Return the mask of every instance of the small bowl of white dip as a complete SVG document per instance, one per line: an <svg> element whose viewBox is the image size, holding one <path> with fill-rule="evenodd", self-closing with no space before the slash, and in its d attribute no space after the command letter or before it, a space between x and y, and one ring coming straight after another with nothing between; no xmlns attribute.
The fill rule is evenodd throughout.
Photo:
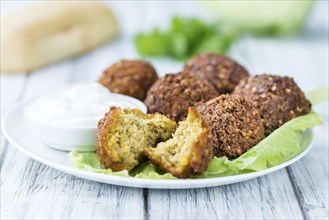
<svg viewBox="0 0 329 220"><path fill-rule="evenodd" d="M144 103L132 97L111 92L100 84L96 83L90 84L78 84L70 86L62 90L41 96L29 102L24 109L23 114L31 131L32 135L37 138L46 145L57 149L69 151L73 150L84 151L95 151L96 135L98 121L101 119L111 106L115 106L123 108L132 108L139 109L146 114L147 108Z"/></svg>

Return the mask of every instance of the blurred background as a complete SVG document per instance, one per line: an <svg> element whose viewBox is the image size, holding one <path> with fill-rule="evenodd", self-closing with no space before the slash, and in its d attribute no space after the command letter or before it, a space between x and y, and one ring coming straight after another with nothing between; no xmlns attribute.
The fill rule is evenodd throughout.
<svg viewBox="0 0 329 220"><path fill-rule="evenodd" d="M193 18L203 26L206 25L207 30L212 28L220 30L214 34L219 36L219 41L229 35L229 43L224 43L226 48L218 50L233 58L248 69L251 74L269 73L292 76L303 89L308 89L318 84L328 85L328 37L329 30L328 1L103 1L113 12L119 24L119 34L115 39L96 49L79 57L50 66L50 68L60 67L64 62L74 62L75 70L81 74L78 81L89 81L96 80L100 73L111 64L120 59L141 58L149 60L156 68L160 75L181 70L184 62L193 53L182 50L173 52L183 56L178 57L167 52L154 56L148 56L147 48L143 52L143 38L138 42L138 35L144 37L144 42L151 38L154 40L154 28L167 37L176 44L165 47L184 48L184 33L191 31L193 36L193 26L186 25L180 36L170 36L173 17L177 16L181 19ZM19 7L29 4L38 3L42 1L1 1L1 15L8 13ZM211 44L204 47L206 51L219 45ZM191 44L198 43L205 40L199 36ZM161 47L161 41L154 44L153 48ZM40 70L47 73L47 67ZM202 51L202 46L196 50Z"/></svg>

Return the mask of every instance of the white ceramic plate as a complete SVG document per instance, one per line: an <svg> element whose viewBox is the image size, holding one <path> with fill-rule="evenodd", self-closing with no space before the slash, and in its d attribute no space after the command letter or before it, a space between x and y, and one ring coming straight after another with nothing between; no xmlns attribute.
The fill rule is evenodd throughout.
<svg viewBox="0 0 329 220"><path fill-rule="evenodd" d="M22 102L15 105L9 109L3 119L2 128L5 135L11 144L28 156L38 161L51 167L69 174L79 177L99 182L130 187L147 188L175 189L192 188L198 188L216 186L240 182L259 177L281 169L297 161L307 154L312 147L313 143L310 143L302 152L286 162L271 168L261 171L251 173L232 176L214 178L200 179L174 180L163 180L143 179L124 177L95 173L75 168L68 158L68 152L56 150L48 147L32 137L29 131L22 113L26 102ZM311 131L304 133L304 135L312 135Z"/></svg>

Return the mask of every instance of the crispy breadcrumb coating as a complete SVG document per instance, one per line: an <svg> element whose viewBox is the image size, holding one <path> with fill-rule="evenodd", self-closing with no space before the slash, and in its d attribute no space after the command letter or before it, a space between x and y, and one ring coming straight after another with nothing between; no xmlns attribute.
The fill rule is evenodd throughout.
<svg viewBox="0 0 329 220"><path fill-rule="evenodd" d="M213 85L219 94L231 93L240 80L249 76L247 70L242 66L233 60L229 58L219 54L211 53L203 53L193 57L187 61L184 67L184 73L190 74L198 77L202 79L206 80Z"/></svg>
<svg viewBox="0 0 329 220"><path fill-rule="evenodd" d="M115 63L106 69L97 81L100 83L111 91L115 93L119 93L134 97L143 101L145 97L148 90L158 78L156 71L153 66L149 63L145 61L137 60L122 60Z"/></svg>
<svg viewBox="0 0 329 220"><path fill-rule="evenodd" d="M184 75L180 73L177 74L169 74L162 78L158 79L156 83L151 87L147 94L145 102L148 107L149 112L152 113L158 112L163 114L177 121L185 119L189 108L195 106L197 103L206 101L219 95L211 84L204 80L196 78L195 76Z"/></svg>
<svg viewBox="0 0 329 220"><path fill-rule="evenodd" d="M230 159L235 158L239 156L255 145L264 138L264 128L258 111L252 103L237 95L222 95L218 97L198 106L197 109L211 128L214 139L214 155L217 157L226 156Z"/></svg>
<svg viewBox="0 0 329 220"><path fill-rule="evenodd" d="M311 103L306 99L304 94L291 77L263 74L261 75L257 75L241 81L235 89L233 93L242 96L253 103L259 110L265 129L265 134L268 135L283 124L295 117L309 113L311 108Z"/></svg>

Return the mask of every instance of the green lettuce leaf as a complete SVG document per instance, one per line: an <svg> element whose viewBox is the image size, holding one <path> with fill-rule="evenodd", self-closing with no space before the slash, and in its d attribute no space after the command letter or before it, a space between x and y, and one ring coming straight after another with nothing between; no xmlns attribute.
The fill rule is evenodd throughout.
<svg viewBox="0 0 329 220"><path fill-rule="evenodd" d="M157 168L149 161L144 162L139 165L132 171L130 173L126 170L115 172L110 169L105 169L101 164L98 159L96 152L85 152L71 151L68 155L71 162L78 168L84 170L91 171L97 173L107 174L119 176L130 177L128 176L139 178L162 179L177 179L172 174L168 173L164 174L157 170Z"/></svg>
<svg viewBox="0 0 329 220"><path fill-rule="evenodd" d="M132 171L131 175L137 178L141 178L158 179L177 179L170 173L164 173L159 170L156 166L149 161L145 162L140 165Z"/></svg>
<svg viewBox="0 0 329 220"><path fill-rule="evenodd" d="M230 160L226 157L219 158L215 157L212 159L207 170L203 175L190 177L193 178L208 178L239 174L263 170L277 165L289 160L300 153L310 144L312 137L310 129L322 123L322 117L312 111L309 114L297 117L289 121L276 130L251 149L234 160ZM113 172L111 169L104 169L98 160L96 152L81 152L73 151L69 153L69 159L77 168L103 174L130 177L156 179L176 179L171 173L163 173L148 160L142 163L129 173L128 171ZM328 100L328 88L318 87L305 94L312 104L316 104L324 100Z"/></svg>
<svg viewBox="0 0 329 220"><path fill-rule="evenodd" d="M230 160L225 157L217 158L213 158L206 172L203 176L207 177L211 177L231 175L263 170L282 163L290 159L300 153L304 148L308 146L312 138L309 132L304 134L306 130L322 123L322 117L314 112L293 119L283 125L268 136L255 146L239 157L234 160Z"/></svg>
<svg viewBox="0 0 329 220"><path fill-rule="evenodd" d="M305 93L307 99L313 104L311 105L315 105L325 100L328 101L329 101L329 88L327 87L321 86L317 86Z"/></svg>
<svg viewBox="0 0 329 220"><path fill-rule="evenodd" d="M94 172L98 173L115 175L120 176L124 176L128 177L129 175L128 171L126 170L121 171L117 172L114 172L110 169L104 169L102 165L100 163L97 156L96 152L85 152L71 151L68 156L69 156L69 159L77 168Z"/></svg>
<svg viewBox="0 0 329 220"><path fill-rule="evenodd" d="M192 178L201 178L225 176L257 171L266 169L284 162L299 154L304 148L308 146L312 138L310 134L304 131L322 123L322 119L320 115L316 114L314 111L306 115L298 117L286 123L244 154L234 160L230 160L226 157L217 158L213 158L206 172L200 176L195 176ZM141 178L160 179L175 179L175 177L168 173L163 174L151 163L148 161L141 164L129 173L126 170L118 172L114 172L110 169L104 169L100 163L95 152L81 152L73 151L69 153L69 158L71 161L77 168L99 173L121 176Z"/></svg>

